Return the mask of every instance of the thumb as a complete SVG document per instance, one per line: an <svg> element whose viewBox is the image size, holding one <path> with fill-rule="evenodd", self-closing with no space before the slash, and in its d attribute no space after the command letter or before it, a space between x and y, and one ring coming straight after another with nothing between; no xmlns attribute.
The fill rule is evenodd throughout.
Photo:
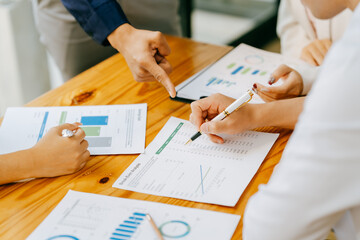
<svg viewBox="0 0 360 240"><path fill-rule="evenodd" d="M210 122L206 122L200 126L200 130L202 133L209 134L219 134L223 132L222 130L222 126L221 121L208 121Z"/></svg>
<svg viewBox="0 0 360 240"><path fill-rule="evenodd" d="M286 65L282 64L276 70L275 69L271 75L270 79L268 83L271 85L278 81L281 77L282 78L290 73L293 69Z"/></svg>

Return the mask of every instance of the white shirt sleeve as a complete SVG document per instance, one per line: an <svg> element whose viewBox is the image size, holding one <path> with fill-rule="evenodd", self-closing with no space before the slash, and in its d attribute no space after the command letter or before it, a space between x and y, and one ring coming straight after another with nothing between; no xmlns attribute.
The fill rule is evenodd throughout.
<svg viewBox="0 0 360 240"><path fill-rule="evenodd" d="M302 95L306 95L308 94L317 78L320 71L321 67L317 67L308 65L303 64L305 65L293 66L291 66L292 68L298 72L299 72L302 77L303 83L303 88Z"/></svg>
<svg viewBox="0 0 360 240"><path fill-rule="evenodd" d="M280 161L267 185L260 186L258 192L248 202L244 216L243 236L245 240L263 239L270 240L289 240L324 239L332 227L336 225L349 211L359 215L353 216L352 220L360 220L360 120L360 103L359 99L360 83L360 5L356 11L350 27L343 38L331 49L319 77L306 101L302 115ZM359 222L353 226L360 228Z"/></svg>
<svg viewBox="0 0 360 240"><path fill-rule="evenodd" d="M306 32L300 23L296 18L292 8L292 0L281 0L278 15L277 29L277 33L281 41L281 53L287 56L295 57L296 58L300 58L302 49L311 42L306 33ZM299 11L304 11L304 9L299 9Z"/></svg>

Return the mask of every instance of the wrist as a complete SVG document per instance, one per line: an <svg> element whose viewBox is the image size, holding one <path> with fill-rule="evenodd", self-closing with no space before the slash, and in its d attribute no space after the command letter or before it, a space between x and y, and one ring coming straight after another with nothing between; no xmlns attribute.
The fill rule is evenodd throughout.
<svg viewBox="0 0 360 240"><path fill-rule="evenodd" d="M250 114L251 124L250 128L249 129L261 128L262 127L267 126L268 120L269 122L266 112L268 107L266 103L264 104L248 104Z"/></svg>
<svg viewBox="0 0 360 240"><path fill-rule="evenodd" d="M25 156L27 156L27 160L26 169L27 174L26 178L37 178L42 177L42 175L40 171L41 169L38 165L37 163L41 157L40 155L39 157L38 150L34 147L31 148L26 150L24 150Z"/></svg>
<svg viewBox="0 0 360 240"><path fill-rule="evenodd" d="M107 38L112 47L113 47L119 51L120 53L121 46L125 44L123 43L126 43L128 37L132 34L135 29L134 27L127 23L125 23L116 28Z"/></svg>

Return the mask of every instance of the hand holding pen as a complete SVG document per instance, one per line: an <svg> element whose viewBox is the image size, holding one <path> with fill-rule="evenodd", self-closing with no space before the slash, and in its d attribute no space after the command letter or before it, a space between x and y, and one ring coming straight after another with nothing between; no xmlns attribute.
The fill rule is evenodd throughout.
<svg viewBox="0 0 360 240"><path fill-rule="evenodd" d="M189 142L193 141L203 133L208 134L211 140L216 143L223 143L224 141L218 134L234 134L255 128L254 121L255 113L255 109L252 104L244 105L250 101L253 93L249 91L236 100L221 94L214 94L207 98L202 99L192 103L191 106L192 112L190 116L190 121L198 128L200 133L196 133Z"/></svg>

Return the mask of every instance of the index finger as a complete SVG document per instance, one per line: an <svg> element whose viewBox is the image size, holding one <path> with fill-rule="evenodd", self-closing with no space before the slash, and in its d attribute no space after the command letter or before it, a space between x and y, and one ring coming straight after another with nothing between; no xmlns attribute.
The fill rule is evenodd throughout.
<svg viewBox="0 0 360 240"><path fill-rule="evenodd" d="M152 76L166 88L172 98L174 98L176 95L176 91L174 86L164 69L161 68L156 62L154 57L151 57L151 60L145 62L143 66Z"/></svg>
<svg viewBox="0 0 360 240"><path fill-rule="evenodd" d="M271 85L276 82L281 78L289 74L293 69L286 65L282 64L276 69L275 69L271 75L271 80L270 78L269 84Z"/></svg>

